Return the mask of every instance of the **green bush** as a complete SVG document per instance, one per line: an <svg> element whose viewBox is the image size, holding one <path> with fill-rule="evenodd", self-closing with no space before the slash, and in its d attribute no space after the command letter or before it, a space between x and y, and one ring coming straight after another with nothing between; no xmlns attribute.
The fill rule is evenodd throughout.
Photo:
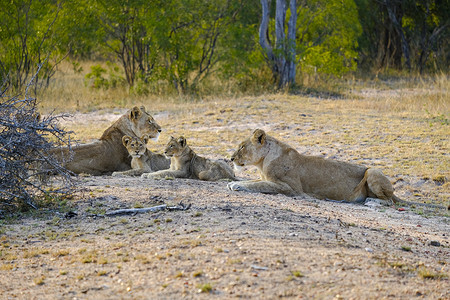
<svg viewBox="0 0 450 300"><path fill-rule="evenodd" d="M87 73L85 76L85 86L95 89L106 89L119 87L125 85L126 81L119 73L120 69L117 64L112 63L108 61L107 63L108 71L99 64L90 67L91 72ZM104 78L107 74L109 78Z"/></svg>

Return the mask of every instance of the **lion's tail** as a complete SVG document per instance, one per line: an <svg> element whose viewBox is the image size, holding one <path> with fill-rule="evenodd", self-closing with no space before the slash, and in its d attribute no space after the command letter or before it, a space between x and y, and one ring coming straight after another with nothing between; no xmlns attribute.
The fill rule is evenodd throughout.
<svg viewBox="0 0 450 300"><path fill-rule="evenodd" d="M403 200L394 195L393 194L392 200L393 200L395 204L401 204L411 206L416 206L423 207L431 209L435 209L450 210L450 204L446 207L442 205L428 203L412 202Z"/></svg>

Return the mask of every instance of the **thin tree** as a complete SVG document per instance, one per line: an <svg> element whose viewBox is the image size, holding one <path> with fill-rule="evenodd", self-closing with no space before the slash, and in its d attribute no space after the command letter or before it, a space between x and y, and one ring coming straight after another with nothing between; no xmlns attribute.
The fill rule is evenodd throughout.
<svg viewBox="0 0 450 300"><path fill-rule="evenodd" d="M408 70L411 70L411 63L409 51L409 45L407 41L402 27L403 10L401 7L402 1L388 0L384 0L383 3L387 10L389 18L394 29L399 37L400 37L401 49L404 56L406 65Z"/></svg>
<svg viewBox="0 0 450 300"><path fill-rule="evenodd" d="M264 53L265 58L271 69L273 77L279 88L285 86L295 84L296 64L296 35L297 7L296 0L290 0L289 3L290 16L287 25L287 38L285 33L285 29L287 9L286 0L276 0L275 27L275 39L274 43L270 43L269 36L270 6L271 0L261 0L262 10L262 17L259 32L259 41Z"/></svg>
<svg viewBox="0 0 450 300"><path fill-rule="evenodd" d="M44 87L48 87L51 77L55 74L57 65L68 56L68 52L62 56L56 49L58 41L55 38L55 23L59 17L63 7L63 1L42 1L30 0L28 1L13 1L9 4L5 5L0 13L0 80L17 91L17 90L26 85L32 76L34 81L33 89L36 95L38 89ZM40 71L37 72L36 66L40 66Z"/></svg>

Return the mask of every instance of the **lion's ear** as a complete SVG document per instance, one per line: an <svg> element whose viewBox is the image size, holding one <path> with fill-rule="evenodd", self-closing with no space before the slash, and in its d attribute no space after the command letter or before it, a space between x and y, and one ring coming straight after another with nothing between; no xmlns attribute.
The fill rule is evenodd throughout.
<svg viewBox="0 0 450 300"><path fill-rule="evenodd" d="M258 143L262 145L264 145L264 144L266 140L266 134L263 130L259 129L257 129L253 132L252 141L254 143Z"/></svg>
<svg viewBox="0 0 450 300"><path fill-rule="evenodd" d="M130 113L130 119L135 120L139 119L142 114L141 109L140 109L136 106L134 107L133 108Z"/></svg>
<svg viewBox="0 0 450 300"><path fill-rule="evenodd" d="M128 143L133 139L129 136L126 135L122 137L122 142L125 147L129 144Z"/></svg>
<svg viewBox="0 0 450 300"><path fill-rule="evenodd" d="M141 137L141 141L142 140L144 144L148 144L147 143L149 140L149 136L148 135L144 135Z"/></svg>
<svg viewBox="0 0 450 300"><path fill-rule="evenodd" d="M182 136L181 135L178 139L178 142L183 148L186 144L186 139Z"/></svg>

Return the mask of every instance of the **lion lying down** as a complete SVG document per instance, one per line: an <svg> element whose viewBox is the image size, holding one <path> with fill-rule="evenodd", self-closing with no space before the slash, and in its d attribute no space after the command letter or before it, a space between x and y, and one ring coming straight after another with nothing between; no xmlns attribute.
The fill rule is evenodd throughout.
<svg viewBox="0 0 450 300"><path fill-rule="evenodd" d="M71 150L66 147L60 148L56 148L51 152L66 163L63 165L69 170L77 174L84 173L94 175L101 175L111 173L114 171L123 171L129 169L131 160L127 150L122 143L122 138L124 135L135 136L141 136L145 134L151 138L157 140L162 128L158 125L149 112L143 106L139 108L135 107L122 116L108 128L104 132L100 139L91 143L74 146Z"/></svg>
<svg viewBox="0 0 450 300"><path fill-rule="evenodd" d="M363 202L367 197L385 200L391 203L399 200L393 193L392 185L386 176L379 169L370 169L366 167L345 162L311 156L302 155L288 145L268 135L262 129L257 129L250 138L241 143L238 150L233 154L231 159L236 166L254 165L260 170L261 180L233 182L228 184L228 188L235 191L244 191L274 194L280 193L291 196L301 195L308 195L320 199L344 200L354 202Z"/></svg>
<svg viewBox="0 0 450 300"><path fill-rule="evenodd" d="M143 174L142 177L152 179L169 177L198 179L208 181L214 181L222 179L229 179L236 180L232 168L223 161L215 161L199 156L188 146L184 137L180 137L177 139L171 137L165 149L164 155L171 158L170 170L161 170L156 172Z"/></svg>
<svg viewBox="0 0 450 300"><path fill-rule="evenodd" d="M169 169L170 165L170 160L163 155L154 153L147 148L146 145L149 139L149 135L145 135L140 138L132 137L125 135L122 139L123 144L132 158L131 163L131 170L124 171L120 172L113 172L111 176L139 176L145 173L154 172L160 170L164 170Z"/></svg>

